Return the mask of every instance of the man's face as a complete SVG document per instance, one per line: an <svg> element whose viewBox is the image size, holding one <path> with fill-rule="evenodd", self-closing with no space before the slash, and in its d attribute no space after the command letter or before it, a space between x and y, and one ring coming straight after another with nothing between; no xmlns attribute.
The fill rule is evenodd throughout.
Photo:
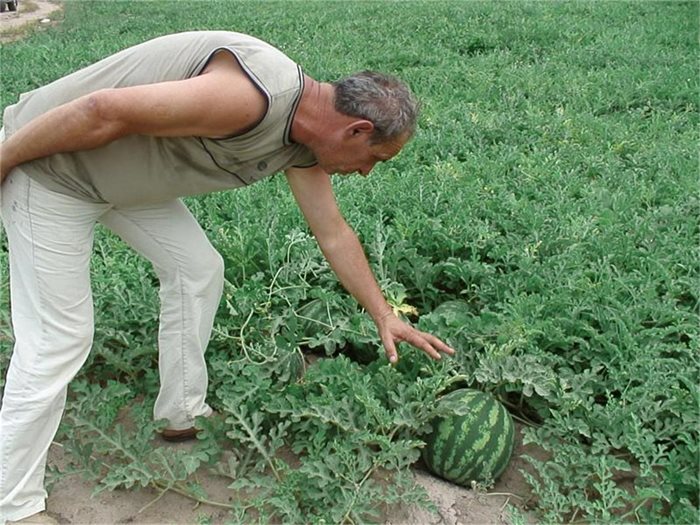
<svg viewBox="0 0 700 525"><path fill-rule="evenodd" d="M377 162L389 160L398 154L410 137L406 135L394 138L382 143L372 144L370 140L371 133L355 130L351 130L334 140L329 140L326 146L320 151L315 152L320 167L330 174L352 174L357 173L367 177Z"/></svg>

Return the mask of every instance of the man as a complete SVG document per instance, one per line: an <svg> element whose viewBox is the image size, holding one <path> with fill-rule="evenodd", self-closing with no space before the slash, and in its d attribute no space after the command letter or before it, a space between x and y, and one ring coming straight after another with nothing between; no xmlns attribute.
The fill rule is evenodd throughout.
<svg viewBox="0 0 700 525"><path fill-rule="evenodd" d="M204 356L223 286L223 262L179 197L244 186L283 170L295 198L323 252L340 281L373 318L391 363L397 360L396 342L406 341L437 359L454 351L434 336L418 331L396 317L380 292L357 238L338 211L328 174L369 174L377 162L389 160L397 154L415 131L417 104L405 85L392 78L366 71L333 84L315 82L279 50L250 36L229 32L189 32L161 37L128 49L25 95L3 115L6 138L0 147L1 209L9 245L12 318L16 341L0 410L0 521L42 518L45 496L43 481L47 450L60 422L67 386L87 358L92 341L93 322L89 267L94 225L99 220L152 262L160 280L161 314L159 333L160 390L153 414L170 422L164 438L192 437L194 418L212 414L205 400L207 380Z"/></svg>

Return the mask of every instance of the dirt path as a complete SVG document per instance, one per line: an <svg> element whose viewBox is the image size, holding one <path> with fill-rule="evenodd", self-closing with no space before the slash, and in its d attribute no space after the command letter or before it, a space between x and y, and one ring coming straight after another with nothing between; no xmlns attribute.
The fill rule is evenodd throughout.
<svg viewBox="0 0 700 525"><path fill-rule="evenodd" d="M17 12L6 11L0 14L0 43L12 41L22 37L27 29L43 20L48 19L54 22L54 17L61 11L62 7L61 2L54 0L19 0Z"/></svg>

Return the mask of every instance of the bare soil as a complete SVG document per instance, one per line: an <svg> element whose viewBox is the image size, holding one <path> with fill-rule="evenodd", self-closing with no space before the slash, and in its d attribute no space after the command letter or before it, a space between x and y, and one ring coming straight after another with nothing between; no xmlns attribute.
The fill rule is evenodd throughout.
<svg viewBox="0 0 700 525"><path fill-rule="evenodd" d="M6 11L0 14L0 43L4 43L16 40L23 37L29 30L38 24L42 24L42 20L49 20L43 24L51 24L56 23L56 21L62 11L62 3L56 0L20 0L17 11Z"/></svg>
<svg viewBox="0 0 700 525"><path fill-rule="evenodd" d="M48 513L62 523L99 525L106 524L190 524L206 517L213 524L224 524L227 518L227 510L207 505L198 505L192 500L171 492L161 494L151 488L104 492L92 498L96 484L83 480L78 474L62 478L51 490L47 506ZM418 465L412 472L417 482L424 487L438 510L437 514L414 506L395 506L383 510L383 524L391 525L512 525L508 505L521 509L528 523L536 523L536 517L526 509L534 502L520 469L530 469L520 456L524 453L542 458L542 454L535 448L521 446L519 438L511 464L493 488L486 493L458 486L435 477ZM212 501L228 502L232 492L226 488L230 480L202 470L197 474L198 480L207 492ZM53 446L49 455L49 463L60 468L66 463L61 446ZM168 444L163 446L189 447L188 444Z"/></svg>

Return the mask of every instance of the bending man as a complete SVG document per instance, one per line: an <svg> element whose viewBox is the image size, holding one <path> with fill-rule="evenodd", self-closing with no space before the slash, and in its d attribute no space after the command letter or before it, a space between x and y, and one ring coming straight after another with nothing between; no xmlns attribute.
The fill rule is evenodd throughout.
<svg viewBox="0 0 700 525"><path fill-rule="evenodd" d="M88 272L95 224L99 221L152 262L160 281L161 311L158 346L161 385L154 409L155 418L169 420L166 437L192 433L194 418L212 413L206 402L207 379L204 355L223 288L223 262L179 197L246 186L281 170L322 251L341 282L373 318L390 361L397 361L396 342L406 341L435 358L454 352L434 336L418 331L396 317L382 295L357 238L339 212L332 191L329 174L369 174L375 164L395 157L414 132L417 114L416 102L408 89L394 78L366 71L332 84L318 82L304 75L300 67L274 47L250 36L229 32L190 32L161 37L125 50L25 95L4 113L5 138L0 150L1 208L9 246L12 317L15 341L0 412L0 523L38 515L45 509L43 481L47 452L62 415L68 383L87 359L93 336L93 309Z"/></svg>

